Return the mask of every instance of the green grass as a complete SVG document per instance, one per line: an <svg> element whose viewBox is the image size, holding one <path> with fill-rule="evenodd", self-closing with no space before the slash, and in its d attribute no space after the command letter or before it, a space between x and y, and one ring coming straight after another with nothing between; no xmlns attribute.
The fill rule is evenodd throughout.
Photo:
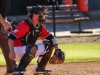
<svg viewBox="0 0 100 75"><path fill-rule="evenodd" d="M98 42L94 42L96 43L78 43L64 44L60 44L59 47L64 51L66 55L65 54L66 58L65 63L68 62L85 62L96 61L100 61L100 43ZM0 50L0 65L5 65L5 62L1 52ZM32 64L36 63L37 59L38 58L36 58L32 60L31 64Z"/></svg>
<svg viewBox="0 0 100 75"><path fill-rule="evenodd" d="M96 43L81 43L67 44L60 44L60 47L65 51L66 57L66 61L64 62L82 62L95 61L100 61L100 43L98 42Z"/></svg>

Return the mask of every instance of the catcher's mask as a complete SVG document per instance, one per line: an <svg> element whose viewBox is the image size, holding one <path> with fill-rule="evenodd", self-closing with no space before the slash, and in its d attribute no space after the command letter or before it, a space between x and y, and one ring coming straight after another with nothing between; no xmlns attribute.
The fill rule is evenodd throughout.
<svg viewBox="0 0 100 75"><path fill-rule="evenodd" d="M48 9L44 6L33 6L30 10L28 16L29 16L33 14L39 14L39 22L43 22L46 21L45 16L46 14Z"/></svg>

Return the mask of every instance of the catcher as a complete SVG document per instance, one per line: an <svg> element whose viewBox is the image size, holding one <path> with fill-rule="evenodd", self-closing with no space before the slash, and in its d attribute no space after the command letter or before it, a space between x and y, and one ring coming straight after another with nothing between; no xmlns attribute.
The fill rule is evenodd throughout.
<svg viewBox="0 0 100 75"><path fill-rule="evenodd" d="M53 63L55 62L51 60L53 59L51 59L50 58L52 53L53 49L55 48L54 58L55 57L60 56L60 58L58 58L57 57L57 62L59 62L58 59L61 61L61 60L65 58L64 57L63 52L59 49L57 40L56 39L42 24L43 19L44 21L45 8L41 6L35 6L30 9L30 13L26 19L20 23L18 25L12 32L9 36L8 39L9 48L10 48L9 58L12 60L20 61L18 65L14 70L15 75L23 75L21 74L23 70L27 67L33 58L38 57L37 63L34 66L33 71L36 72L45 70L45 68L49 60L49 58L50 60L50 63L54 64ZM36 44L35 44L37 39L39 38L43 40L43 42L42 43ZM65 62L64 61L60 62L61 63Z"/></svg>

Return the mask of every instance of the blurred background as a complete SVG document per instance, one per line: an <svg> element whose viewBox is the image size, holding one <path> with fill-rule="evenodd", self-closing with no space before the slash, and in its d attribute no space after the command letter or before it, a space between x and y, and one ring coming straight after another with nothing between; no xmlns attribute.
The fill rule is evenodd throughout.
<svg viewBox="0 0 100 75"><path fill-rule="evenodd" d="M33 6L38 4L43 5L52 5L52 2L49 2L48 4L48 0L10 0L10 8L8 12L8 15L23 15L27 14L26 7L29 6ZM59 2L60 5L62 2L62 0L58 0ZM52 0L50 0L50 1L51 1Z"/></svg>
<svg viewBox="0 0 100 75"><path fill-rule="evenodd" d="M44 5L52 5L52 2L50 2L48 3L49 0L10 0L10 8L8 12L8 15L22 15L27 14L26 7L29 6L33 6L37 4ZM89 11L99 11L100 10L100 6L99 3L100 5L100 0L94 0L96 1L92 0L88 0ZM62 4L62 0L58 0L60 6ZM73 0L73 4L76 4L76 0ZM50 0L50 1L51 1L52 0Z"/></svg>
<svg viewBox="0 0 100 75"><path fill-rule="evenodd" d="M28 13L27 8L29 6L33 6L38 4L41 5L49 6L50 5L52 6L53 5L52 1L54 0L10 0L10 6L7 16L9 21L13 22L13 25L16 25L21 21L25 19ZM96 1L92 0L87 0L88 2L88 9L85 13L85 16L89 18L88 22L87 20L82 21L81 24L81 29L83 30L87 30L95 32L98 34L100 34L100 20L99 22L100 18L100 4L99 6L100 0L94 0ZM67 35L64 36L68 36L71 35L70 32L66 32L69 31L73 31L71 30L77 31L79 30L77 25L75 24L77 23L68 23L62 22L64 23L56 23L46 24L47 29L51 32L62 32ZM66 6L67 5L69 5L69 3L67 3L67 1L71 1L71 5L72 5L76 4L77 6L77 1L87 1L85 0L55 0L53 1L58 1L58 5L64 5L63 2L64 1L66 1ZM59 36L59 35L63 36L62 33L58 33L57 35ZM77 11L83 14L84 12ZM65 20L66 18L69 19L68 17L64 17ZM64 15L66 12L67 11L64 11ZM51 16L53 17L52 14L51 12ZM51 18L52 21L54 19L52 18ZM62 10L58 10L59 12ZM53 4L56 5L56 4L57 3ZM88 33L87 35L89 35ZM55 36L55 33L54 34Z"/></svg>

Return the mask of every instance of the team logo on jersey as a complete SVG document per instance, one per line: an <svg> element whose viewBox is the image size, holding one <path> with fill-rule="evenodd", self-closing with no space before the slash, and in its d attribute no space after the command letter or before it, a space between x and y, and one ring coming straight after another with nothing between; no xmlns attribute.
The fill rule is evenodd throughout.
<svg viewBox="0 0 100 75"><path fill-rule="evenodd" d="M35 32L39 32L39 30L35 30Z"/></svg>
<svg viewBox="0 0 100 75"><path fill-rule="evenodd" d="M11 32L15 33L19 31L16 29L13 31Z"/></svg>

